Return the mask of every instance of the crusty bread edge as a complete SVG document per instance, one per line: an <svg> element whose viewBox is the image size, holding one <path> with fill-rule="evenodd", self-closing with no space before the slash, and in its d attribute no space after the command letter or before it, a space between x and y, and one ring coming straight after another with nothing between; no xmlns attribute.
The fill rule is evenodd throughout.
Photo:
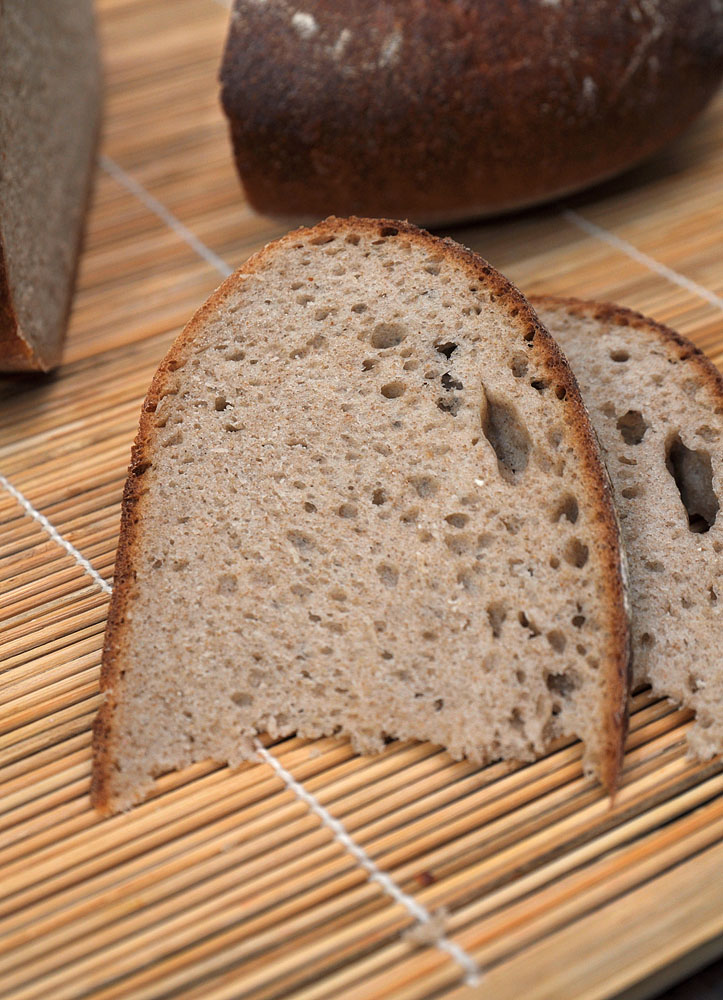
<svg viewBox="0 0 723 1000"><path fill-rule="evenodd" d="M153 378L142 409L122 501L120 532L114 576L114 587L107 620L100 681L105 699L95 719L93 731L93 771L91 793L92 804L103 813L117 811L110 789L114 733L115 684L122 676L124 618L134 586L135 551L138 544L140 516L137 510L143 492L141 478L151 461L154 425L153 414L173 372L181 367L196 336L245 277L260 270L280 246L310 237L364 232L372 236L400 235L462 267L509 309L510 318L533 342L533 350L564 390L568 421L577 442L603 542L600 550L606 561L604 577L610 616L609 654L606 663L609 696L605 729L607 736L600 765L600 778L607 791L613 794L619 780L627 726L630 646L622 545L609 482L591 424L573 374L553 338L546 331L521 293L478 255L447 238L439 238L406 222L355 218L338 219L332 216L310 229L300 228L265 246L220 285L196 313L172 345ZM151 789L139 789L138 800Z"/></svg>
<svg viewBox="0 0 723 1000"><path fill-rule="evenodd" d="M629 326L647 333L665 347L677 362L685 362L696 368L704 384L710 389L715 401L723 403L723 374L707 355L690 340L671 328L635 310L604 301L583 300L573 297L561 297L550 295L530 295L528 299L534 308L564 309L570 314L585 318L591 318L623 327Z"/></svg>

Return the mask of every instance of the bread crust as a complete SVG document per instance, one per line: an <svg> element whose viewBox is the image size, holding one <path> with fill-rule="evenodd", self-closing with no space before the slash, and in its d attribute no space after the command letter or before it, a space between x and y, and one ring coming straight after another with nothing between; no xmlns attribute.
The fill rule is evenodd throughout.
<svg viewBox="0 0 723 1000"><path fill-rule="evenodd" d="M572 297L563 297L544 295L531 295L528 300L532 306L548 309L563 308L570 314L583 318L588 317L614 325L631 327L645 332L663 346L672 360L685 363L696 370L703 384L708 388L716 403L723 404L723 374L704 352L691 341L673 329L636 311L613 303L583 300Z"/></svg>
<svg viewBox="0 0 723 1000"><path fill-rule="evenodd" d="M303 239L360 232L377 237L399 235L463 268L473 280L481 282L508 309L509 317L532 343L531 351L565 392L566 418L577 443L583 465L582 473L595 510L595 519L600 533L609 624L608 651L605 666L609 694L605 730L607 738L599 768L603 785L612 795L619 780L627 728L627 700L629 688L630 644L622 544L609 481L577 383L557 344L542 326L526 299L512 284L478 255L449 239L437 237L404 221L330 217L312 229L300 228L267 245L230 276L199 309L175 341L156 372L143 405L122 502L120 535L102 658L101 689L106 696L94 723L93 742L94 761L91 796L94 806L105 814L114 810L109 784L113 765L115 686L122 675L124 654L124 624L135 581L135 555L139 542L143 496L142 475L152 463L155 433L153 415L175 371L184 364L195 339L207 321L242 284L246 276L260 271L280 246Z"/></svg>
<svg viewBox="0 0 723 1000"><path fill-rule="evenodd" d="M367 4L309 0L301 10L283 0L270 4L235 0L221 72L222 96L238 170L252 206L262 213L297 219L318 219L329 213L407 217L428 225L508 211L563 195L605 179L647 158L678 135L715 92L723 67L723 14L712 0L657 0L653 4L631 5L609 0L589 0L585 4L497 0L473 3L462 0L398 0Z"/></svg>

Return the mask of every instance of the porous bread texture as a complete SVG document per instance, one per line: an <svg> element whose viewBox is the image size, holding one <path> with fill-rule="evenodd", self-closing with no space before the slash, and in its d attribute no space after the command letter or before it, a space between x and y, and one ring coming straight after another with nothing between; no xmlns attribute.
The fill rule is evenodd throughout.
<svg viewBox="0 0 723 1000"><path fill-rule="evenodd" d="M49 370L59 362L69 310L93 164L100 114L100 71L94 26L92 0L6 0L0 7L0 371Z"/></svg>
<svg viewBox="0 0 723 1000"><path fill-rule="evenodd" d="M125 809L145 795L159 773L208 757L236 765L253 755L255 734L349 734L357 751L378 752L387 737L427 739L478 762L501 757L530 760L565 734L584 738L586 768L614 787L625 730L627 639L617 527L605 474L573 379L558 350L518 292L479 257L400 222L331 219L268 246L227 281L195 316L159 369L146 400L125 494L116 579L104 650L102 684L107 696L95 726L94 804L105 810Z"/></svg>
<svg viewBox="0 0 723 1000"><path fill-rule="evenodd" d="M696 719L688 734L690 750L704 760L723 752L723 479L723 380L720 373L686 338L640 315L617 307L592 303L540 299L533 301L540 316L569 358L599 437L613 483L630 568L634 683L650 681L655 691L695 710Z"/></svg>

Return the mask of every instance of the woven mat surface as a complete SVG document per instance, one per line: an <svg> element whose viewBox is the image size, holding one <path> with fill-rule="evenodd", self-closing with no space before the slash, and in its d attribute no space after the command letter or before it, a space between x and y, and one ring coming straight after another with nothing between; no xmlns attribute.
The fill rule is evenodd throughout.
<svg viewBox="0 0 723 1000"><path fill-rule="evenodd" d="M54 377L0 379L0 994L14 1000L81 998L346 998L420 1000L472 997L591 1000L673 977L692 953L723 951L723 764L686 761L684 739L689 717L645 693L635 698L623 787L613 807L581 773L579 744L571 744L531 765L476 767L424 744L394 743L377 759L356 757L343 739L269 741L266 761L233 770L207 762L161 779L155 797L128 815L102 820L89 808L90 727L98 702L99 663L118 532L120 497L140 406L152 374L181 327L226 274L283 229L246 207L233 167L215 82L229 10L214 0L102 0L98 4L107 80L106 120L88 232L64 363ZM674 326L723 364L723 212L723 97L719 97L687 134L653 163L583 196L518 217L457 229L450 234L481 253L525 290L613 300Z"/></svg>

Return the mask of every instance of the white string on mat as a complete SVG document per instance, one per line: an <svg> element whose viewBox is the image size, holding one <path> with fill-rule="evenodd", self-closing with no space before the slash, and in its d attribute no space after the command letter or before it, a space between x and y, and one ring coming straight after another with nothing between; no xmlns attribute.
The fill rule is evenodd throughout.
<svg viewBox="0 0 723 1000"><path fill-rule="evenodd" d="M434 925L434 916L412 896L403 891L385 871L381 870L361 846L354 841L341 822L326 809L313 794L303 787L263 745L259 740L255 740L255 748L260 757L269 764L287 786L321 821L333 834L336 841L350 853L361 867L367 871L370 881L375 882L396 902L404 907L420 925ZM465 984L474 987L480 980L480 970L470 955L457 944L442 934L435 937L431 943L440 950L444 951L465 970Z"/></svg>
<svg viewBox="0 0 723 1000"><path fill-rule="evenodd" d="M112 177L140 201L178 235L202 258L213 267L225 278L231 274L233 269L219 256L207 246L164 205L157 199L142 185L124 170L113 160L105 154L100 154L99 159L100 166Z"/></svg>
<svg viewBox="0 0 723 1000"><path fill-rule="evenodd" d="M95 569L87 558L70 542L61 535L45 515L38 511L31 503L4 475L0 474L0 485L17 501L27 514L39 524L52 540L61 546L75 561L108 595L112 592L112 587Z"/></svg>
<svg viewBox="0 0 723 1000"><path fill-rule="evenodd" d="M676 271L640 250L628 241L592 222L573 210L565 209L560 213L564 219L587 234L608 244L662 277L706 301L723 312L723 298L710 290Z"/></svg>

